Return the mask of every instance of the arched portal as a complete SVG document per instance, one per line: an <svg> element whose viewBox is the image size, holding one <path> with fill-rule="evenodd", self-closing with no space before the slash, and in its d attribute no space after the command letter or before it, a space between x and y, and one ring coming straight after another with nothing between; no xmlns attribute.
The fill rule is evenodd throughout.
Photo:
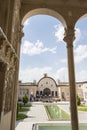
<svg viewBox="0 0 87 130"><path fill-rule="evenodd" d="M48 96L46 97L50 96L51 92L49 88L45 88L43 91L43 96Z"/></svg>

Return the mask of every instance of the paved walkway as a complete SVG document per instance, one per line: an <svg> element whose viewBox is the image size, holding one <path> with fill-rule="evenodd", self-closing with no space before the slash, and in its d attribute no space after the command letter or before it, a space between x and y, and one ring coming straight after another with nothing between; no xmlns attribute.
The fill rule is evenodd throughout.
<svg viewBox="0 0 87 130"><path fill-rule="evenodd" d="M23 120L25 122L34 122L47 121L48 119L45 109L43 104L38 104L40 103L36 104L33 103L31 109L27 114L28 117L30 117Z"/></svg>
<svg viewBox="0 0 87 130"><path fill-rule="evenodd" d="M19 122L18 120L16 123L16 129L14 130L32 130L32 125L36 123L40 123L48 121L48 118L44 107L42 103L33 103L30 111L25 114L29 117Z"/></svg>
<svg viewBox="0 0 87 130"><path fill-rule="evenodd" d="M16 129L14 130L32 130L32 126L33 124L42 123L70 123L70 121L49 121L44 107L43 103L39 102L35 103L33 103L30 111L26 113L28 116L29 117L21 121L17 121L16 124ZM87 123L87 112L79 112L79 122L82 123ZM59 106L67 112L70 113L69 107L69 103L58 103Z"/></svg>

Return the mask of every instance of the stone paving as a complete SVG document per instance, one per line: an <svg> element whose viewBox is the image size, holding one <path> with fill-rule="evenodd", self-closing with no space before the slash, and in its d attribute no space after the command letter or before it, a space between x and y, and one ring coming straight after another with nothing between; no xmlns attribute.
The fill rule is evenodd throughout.
<svg viewBox="0 0 87 130"><path fill-rule="evenodd" d="M42 102L35 102L37 103L32 103L32 105L31 110L26 113L28 116L29 117L21 121L17 121L16 123L16 127L15 130L32 130L32 126L33 124L42 123L70 123L70 121L49 121L45 110L44 106ZM87 112L80 112L78 113L79 117L79 122L82 123L87 123ZM67 112L70 113L69 104L70 103L62 103L64 102L60 103L62 102L58 103L59 106Z"/></svg>

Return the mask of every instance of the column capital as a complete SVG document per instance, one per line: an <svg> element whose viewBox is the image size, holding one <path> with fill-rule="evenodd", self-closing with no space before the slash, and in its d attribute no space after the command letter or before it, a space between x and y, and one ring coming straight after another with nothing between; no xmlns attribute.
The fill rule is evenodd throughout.
<svg viewBox="0 0 87 130"><path fill-rule="evenodd" d="M65 27L65 34L63 35L65 35L63 40L66 42L67 46L67 47L72 46L73 46L73 42L75 39L75 29L73 27L69 27L66 29Z"/></svg>

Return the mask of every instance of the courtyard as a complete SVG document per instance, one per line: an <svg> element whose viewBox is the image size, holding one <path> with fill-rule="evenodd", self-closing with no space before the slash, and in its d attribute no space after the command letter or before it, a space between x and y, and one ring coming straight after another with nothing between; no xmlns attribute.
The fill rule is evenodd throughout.
<svg viewBox="0 0 87 130"><path fill-rule="evenodd" d="M65 102L51 103L34 102L33 101L30 111L26 112L26 116L27 114L28 118L26 118L20 121L16 121L16 126L15 130L22 130L20 129L28 130L32 130L32 125L35 124L47 123L45 124L50 123L52 124L53 122L54 124L57 123L57 124L64 123L62 124L66 123L70 123L70 120L66 121L67 120L60 121L62 120L56 121L57 120L53 121L51 121L53 120L49 121L47 114L45 110L45 109L44 105L49 104L55 104L59 106L61 108L66 112L69 114L70 114L70 106L69 102ZM87 112L78 111L78 116L79 122L80 124L87 123Z"/></svg>

